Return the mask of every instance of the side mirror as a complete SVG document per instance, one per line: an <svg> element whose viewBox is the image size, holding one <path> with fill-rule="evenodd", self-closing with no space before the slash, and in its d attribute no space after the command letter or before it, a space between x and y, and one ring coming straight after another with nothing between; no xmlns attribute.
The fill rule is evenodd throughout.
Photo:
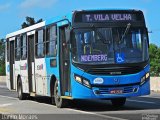
<svg viewBox="0 0 160 120"><path fill-rule="evenodd" d="M71 31L68 26L65 30L66 39L66 43L69 44L70 42L70 33Z"/></svg>
<svg viewBox="0 0 160 120"><path fill-rule="evenodd" d="M149 31L148 33L148 28L146 28L146 33L148 46L149 49L149 37L148 35Z"/></svg>

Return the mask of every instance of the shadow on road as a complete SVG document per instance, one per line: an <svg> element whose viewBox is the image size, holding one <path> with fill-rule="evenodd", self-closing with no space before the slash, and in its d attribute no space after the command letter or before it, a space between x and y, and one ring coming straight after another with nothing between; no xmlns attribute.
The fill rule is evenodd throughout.
<svg viewBox="0 0 160 120"><path fill-rule="evenodd" d="M139 100L136 101L140 101L141 99L146 101L150 100L148 101L159 101L159 104L154 104L140 103L127 101L125 105L126 106L124 106L120 108L113 107L110 101L111 100L95 100L97 101L93 100L78 100L70 101L70 103L68 107L69 108L79 110L90 112L94 112L95 111L99 112L104 111L114 111L131 110L145 110L156 109L160 109L160 99L156 98L144 97L139 97L135 98ZM51 101L49 97L35 97L37 98L32 98L33 101L37 101L38 102L47 104L51 105Z"/></svg>
<svg viewBox="0 0 160 120"><path fill-rule="evenodd" d="M93 111L91 112L97 111L101 112L102 111L114 111L131 110L149 110L154 109L152 110L160 109L160 98L157 97L160 95L156 93L157 94L151 94L151 98L150 96L144 97L135 97L128 99L132 101L127 101L124 107L118 108L113 107L110 101L108 100L77 100L71 101L69 106L67 107L69 108L78 110L87 111ZM17 92L13 91L10 91L6 88L0 88L0 95L5 96L7 96L17 98ZM37 102L51 105L51 99L48 97L36 97L34 98L32 97L28 100L31 100ZM157 98L153 98L152 96L156 96Z"/></svg>

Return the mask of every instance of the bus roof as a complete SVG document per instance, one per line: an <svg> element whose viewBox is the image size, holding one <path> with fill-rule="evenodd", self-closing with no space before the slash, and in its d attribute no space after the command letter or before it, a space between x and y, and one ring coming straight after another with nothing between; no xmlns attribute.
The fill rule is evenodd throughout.
<svg viewBox="0 0 160 120"><path fill-rule="evenodd" d="M6 35L6 38L10 38L20 34L34 30L41 27L45 26L45 21L40 23L39 23L26 28L16 31Z"/></svg>
<svg viewBox="0 0 160 120"><path fill-rule="evenodd" d="M71 23L72 15L73 14L68 14L68 15L61 17L55 17L52 19L47 20L36 24L25 28L23 29L21 29L17 31L10 33L6 35L6 39L9 38L14 37L14 36L22 34L28 32L32 31L45 26L48 25L61 21L66 19L70 20Z"/></svg>
<svg viewBox="0 0 160 120"><path fill-rule="evenodd" d="M37 24L31 26L17 31L10 33L6 35L6 39L9 38L14 37L14 36L22 34L28 32L32 31L45 26L46 25L53 24L51 23L59 22L59 21L67 19L71 22L72 22L72 18L73 14L77 12L88 11L106 11L104 10L108 11L106 10L111 11L132 11L137 12L135 11L139 12L143 12L141 10L131 9L120 9L116 8L118 9L94 9L80 10L75 10L71 12L65 16L61 17L55 17L52 19L47 20Z"/></svg>

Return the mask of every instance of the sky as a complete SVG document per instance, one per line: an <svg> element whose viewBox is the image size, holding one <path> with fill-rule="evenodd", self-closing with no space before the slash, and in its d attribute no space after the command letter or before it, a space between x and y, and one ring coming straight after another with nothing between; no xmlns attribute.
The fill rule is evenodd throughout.
<svg viewBox="0 0 160 120"><path fill-rule="evenodd" d="M19 30L21 28L21 24L25 21L25 17L28 16L33 17L37 20L41 18L44 20L51 19L58 16L63 16L69 13L74 10L91 9L100 9L107 8L118 9L116 8L125 9L139 9L143 11L145 16L147 28L148 28L149 32L150 43L154 43L160 47L160 0L0 0L0 38L5 38L6 34Z"/></svg>

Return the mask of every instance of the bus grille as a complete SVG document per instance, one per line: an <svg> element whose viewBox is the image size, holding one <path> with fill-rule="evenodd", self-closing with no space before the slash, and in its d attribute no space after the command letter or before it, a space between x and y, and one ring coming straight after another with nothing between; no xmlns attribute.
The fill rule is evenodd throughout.
<svg viewBox="0 0 160 120"><path fill-rule="evenodd" d="M137 73L141 71L141 68L135 67L131 68L111 68L113 69L107 68L92 68L87 71L89 74L96 75L120 75L133 74Z"/></svg>
<svg viewBox="0 0 160 120"><path fill-rule="evenodd" d="M99 94L109 94L109 89L106 89L103 88L99 89Z"/></svg>
<svg viewBox="0 0 160 120"><path fill-rule="evenodd" d="M133 87L132 86L130 87L125 87L123 91L123 93L129 93L133 92Z"/></svg>

